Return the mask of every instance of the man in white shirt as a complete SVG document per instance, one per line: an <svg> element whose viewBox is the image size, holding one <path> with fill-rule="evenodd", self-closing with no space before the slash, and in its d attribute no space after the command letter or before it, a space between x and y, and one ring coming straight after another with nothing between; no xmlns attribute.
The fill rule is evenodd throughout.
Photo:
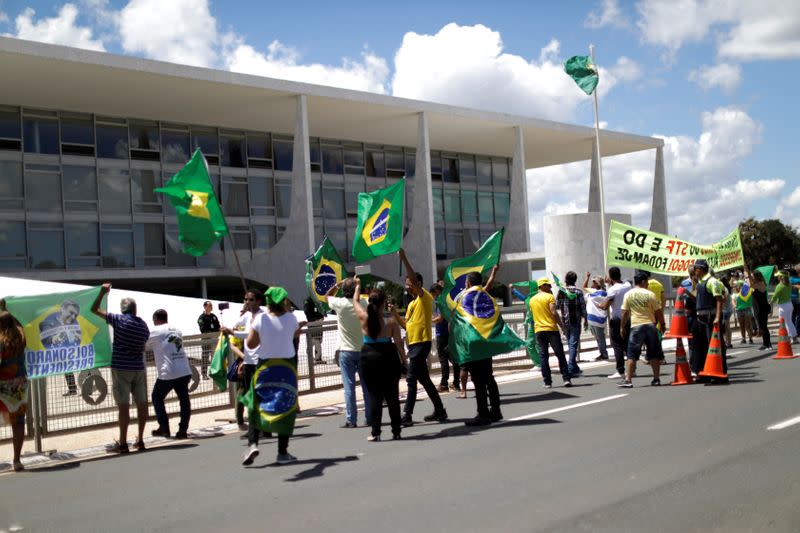
<svg viewBox="0 0 800 533"><path fill-rule="evenodd" d="M153 322L155 326L150 332L150 336L144 348L154 353L157 378L152 391L152 401L158 423L158 428L152 431L152 436L170 437L169 421L164 404L164 400L169 392L174 390L179 399L180 409L180 419L178 432L174 436L179 439L187 439L187 431L191 414L191 408L188 388L191 378L191 371L187 356L182 348L182 335L180 330L168 326L168 313L164 310L159 308L153 315Z"/></svg>
<svg viewBox="0 0 800 533"><path fill-rule="evenodd" d="M630 330L630 324L625 324L623 336L622 319L622 304L626 293L632 288L629 282L623 282L621 278L621 270L617 267L611 267L608 271L608 283L606 302L597 302L597 307L602 310L610 309L609 329L612 347L615 355L616 373L607 377L611 379L618 379L625 376L625 359L628 348L628 339L627 334Z"/></svg>
<svg viewBox="0 0 800 533"><path fill-rule="evenodd" d="M360 323L356 315L353 302L353 297L355 290L355 281L348 277L330 288L326 295L328 306L336 313L338 329L339 345L339 362L344 392L346 421L341 427L346 428L357 428L357 410L355 388L355 378L358 373L365 402L365 414L367 427L371 424L370 402L366 400L368 393L361 372L361 351L363 344L363 335ZM335 296L341 287L343 298Z"/></svg>

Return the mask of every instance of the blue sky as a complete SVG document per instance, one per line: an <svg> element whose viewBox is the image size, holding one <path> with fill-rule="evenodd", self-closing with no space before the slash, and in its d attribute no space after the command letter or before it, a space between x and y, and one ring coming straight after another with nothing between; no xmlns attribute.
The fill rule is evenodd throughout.
<svg viewBox="0 0 800 533"><path fill-rule="evenodd" d="M679 0L523 2L443 1L366 2L280 2L185 0L74 0L69 3L32 0L0 0L0 33L23 38L177 62L509 112L588 125L593 121L592 103L560 72L560 64L571 55L587 53L589 43L596 44L600 71L600 119L611 129L664 137L671 233L704 243L727 233L743 216L775 217L800 226L800 157L796 148L799 111L792 93L800 83L800 3L775 0ZM585 210L588 197L588 162L528 171L533 247L541 243L542 215ZM609 209L633 213L634 223L647 226L654 154L648 153L604 159Z"/></svg>

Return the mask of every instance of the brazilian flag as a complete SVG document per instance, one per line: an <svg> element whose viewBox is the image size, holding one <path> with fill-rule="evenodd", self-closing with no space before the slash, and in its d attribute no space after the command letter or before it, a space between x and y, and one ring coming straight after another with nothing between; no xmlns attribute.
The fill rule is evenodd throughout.
<svg viewBox="0 0 800 533"><path fill-rule="evenodd" d="M220 334L212 359L209 369L208 374L220 391L226 391L227 387L227 365L230 349L229 339L227 335Z"/></svg>
<svg viewBox="0 0 800 533"><path fill-rule="evenodd" d="M397 184L369 193L358 193L358 216L352 251L352 255L358 263L367 262L379 256L393 253L399 250L402 244L404 203L405 179L401 179Z"/></svg>
<svg viewBox="0 0 800 533"><path fill-rule="evenodd" d="M247 407L250 414L250 424L254 423L263 431L292 436L298 407L298 386L296 368L289 359L268 359L260 361L256 369L247 393L240 397L240 401Z"/></svg>
<svg viewBox="0 0 800 533"><path fill-rule="evenodd" d="M591 95L594 91L599 81L599 75L597 67L593 62L590 56L573 56L566 61L564 65L565 71L587 95Z"/></svg>
<svg viewBox="0 0 800 533"><path fill-rule="evenodd" d="M343 279L349 276L343 262L330 239L326 235L323 241L315 253L306 259L306 283L309 293L319 310L325 315L329 310L326 294L330 288Z"/></svg>
<svg viewBox="0 0 800 533"><path fill-rule="evenodd" d="M190 160L178 173L174 175L164 187L154 189L154 192L165 194L176 211L179 230L179 239L183 244L183 251L189 255L201 256L216 242L228 233L228 228L208 174L207 162L198 148Z"/></svg>
<svg viewBox="0 0 800 533"><path fill-rule="evenodd" d="M528 294L524 301L525 311L525 316L524 320L526 335L525 341L526 343L526 350L529 357L536 366L541 366L541 357L535 335L533 317L530 308L530 301L538 292L538 284L534 281L528 281L526 282L520 282L512 283L511 286L528 290Z"/></svg>

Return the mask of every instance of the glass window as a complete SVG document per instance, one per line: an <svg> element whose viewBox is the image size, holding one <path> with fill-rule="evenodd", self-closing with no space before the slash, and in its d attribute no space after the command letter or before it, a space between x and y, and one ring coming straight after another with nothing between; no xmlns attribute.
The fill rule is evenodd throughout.
<svg viewBox="0 0 800 533"><path fill-rule="evenodd" d="M277 216L281 218L288 218L291 213L291 191L292 187L290 182L278 181L276 184L276 206Z"/></svg>
<svg viewBox="0 0 800 533"><path fill-rule="evenodd" d="M197 258L197 265L201 267L224 267L225 263L225 259L222 248L224 239L221 239L213 244L206 252L204 255ZM185 256L187 254L181 254Z"/></svg>
<svg viewBox="0 0 800 533"><path fill-rule="evenodd" d="M154 189L160 186L159 172L152 170L143 170L135 169L131 171L131 189L135 213L162 213L162 195L155 193Z"/></svg>
<svg viewBox="0 0 800 533"><path fill-rule="evenodd" d="M97 190L96 169L93 167L64 165L62 168L62 179L65 204L66 212L85 211L97 212Z"/></svg>
<svg viewBox="0 0 800 533"><path fill-rule="evenodd" d="M459 173L462 181L470 181L474 182L476 174L475 160L473 156L468 156L462 155L459 160Z"/></svg>
<svg viewBox="0 0 800 533"><path fill-rule="evenodd" d="M388 152L388 150L385 154L386 168L389 170L399 170L404 171L405 167L404 162L404 158L402 153L394 152Z"/></svg>
<svg viewBox="0 0 800 533"><path fill-rule="evenodd" d="M494 160L492 164L493 170L494 183L502 185L509 183L509 167L507 161L500 161Z"/></svg>
<svg viewBox="0 0 800 533"><path fill-rule="evenodd" d="M182 252L182 245L179 240L178 235L178 230L177 226L168 226L165 237L167 264L170 267L191 267L195 266L195 257Z"/></svg>
<svg viewBox="0 0 800 533"><path fill-rule="evenodd" d="M62 117L61 122L61 143L94 145L94 130L93 123L91 118L66 117Z"/></svg>
<svg viewBox="0 0 800 533"><path fill-rule="evenodd" d="M165 260L164 225L159 223L142 223L134 225L134 235L136 262L137 266L164 266Z"/></svg>
<svg viewBox="0 0 800 533"><path fill-rule="evenodd" d="M254 251L258 251L259 252L267 250L275 244L277 238L275 226L269 225L252 225L252 243Z"/></svg>
<svg viewBox="0 0 800 533"><path fill-rule="evenodd" d="M480 247L481 243L478 229L469 229L464 231L464 254L471 254L475 252Z"/></svg>
<svg viewBox="0 0 800 533"><path fill-rule="evenodd" d="M36 224L30 223L29 228L28 241L31 267L35 269L63 269L65 266L63 230L60 224Z"/></svg>
<svg viewBox="0 0 800 533"><path fill-rule="evenodd" d="M25 229L24 222L19 221L0 221L0 270L22 270L26 268Z"/></svg>
<svg viewBox="0 0 800 533"><path fill-rule="evenodd" d="M364 188L363 184L349 183L345 183L345 204L347 215L356 215L358 210L358 194L364 191Z"/></svg>
<svg viewBox="0 0 800 533"><path fill-rule="evenodd" d="M190 157L189 140L189 135L188 131L170 130L162 130L161 135L161 141L162 161L169 163L184 163L188 161Z"/></svg>
<svg viewBox="0 0 800 533"><path fill-rule="evenodd" d="M442 158L442 170L443 180L446 182L459 182L458 160L453 158Z"/></svg>
<svg viewBox="0 0 800 533"><path fill-rule="evenodd" d="M491 192L478 192L478 205L479 221L482 223L487 223L492 224L494 221L494 217L493 196Z"/></svg>
<svg viewBox="0 0 800 533"><path fill-rule="evenodd" d="M438 180L442 180L442 161L439 152L431 152L430 159L431 171L432 175L432 179Z"/></svg>
<svg viewBox="0 0 800 533"><path fill-rule="evenodd" d="M405 154L405 173L406 177L411 178L415 177L416 159L416 154Z"/></svg>
<svg viewBox="0 0 800 533"><path fill-rule="evenodd" d="M347 234L345 228L326 228L326 232L336 250L342 258L348 257L347 244Z"/></svg>
<svg viewBox="0 0 800 533"><path fill-rule="evenodd" d="M68 266L71 268L100 267L100 250L98 226L96 223L84 222L78 223L68 223L65 225L66 235L66 241L68 257Z"/></svg>
<svg viewBox="0 0 800 533"><path fill-rule="evenodd" d="M24 186L22 168L22 164L18 162L6 161L0 161L0 210L19 210L23 209L24 199Z"/></svg>
<svg viewBox="0 0 800 533"><path fill-rule="evenodd" d="M20 131L20 118L18 110L0 110L0 138L19 139L21 138Z"/></svg>
<svg viewBox="0 0 800 533"><path fill-rule="evenodd" d="M322 167L321 166L321 153L319 141L318 139L310 139L309 147L310 163L310 170L313 172L320 172Z"/></svg>
<svg viewBox="0 0 800 533"><path fill-rule="evenodd" d="M250 214L256 216L274 214L275 198L272 178L256 177L250 176L248 179L248 186L250 206Z"/></svg>
<svg viewBox="0 0 800 533"><path fill-rule="evenodd" d="M131 122L129 126L130 135L129 137L131 150L138 150L157 151L160 149L158 124L153 122Z"/></svg>
<svg viewBox="0 0 800 533"><path fill-rule="evenodd" d="M126 126L119 126L103 124L97 124L96 128L97 146L97 157L101 158L124 159L129 159L128 131Z"/></svg>
<svg viewBox="0 0 800 533"><path fill-rule="evenodd" d="M33 117L24 117L24 142L25 152L31 153L50 154L59 154L58 129L58 120Z"/></svg>
<svg viewBox="0 0 800 533"><path fill-rule="evenodd" d="M273 140L273 162L275 170L288 171L292 171L293 167L293 141Z"/></svg>
<svg viewBox="0 0 800 533"><path fill-rule="evenodd" d="M227 136L223 135L221 138L221 165L238 168L243 168L246 166L245 155L245 141L243 136Z"/></svg>
<svg viewBox="0 0 800 533"><path fill-rule="evenodd" d="M384 153L377 151L368 151L366 153L366 175L372 177L385 177L386 174L385 170Z"/></svg>
<svg viewBox="0 0 800 533"><path fill-rule="evenodd" d="M448 257L455 258L464 257L463 235L460 230L448 230L446 238L447 242L447 253Z"/></svg>
<svg viewBox="0 0 800 533"><path fill-rule="evenodd" d="M436 228L434 233L435 239L436 259L447 259L447 244L445 232L444 228Z"/></svg>
<svg viewBox="0 0 800 533"><path fill-rule="evenodd" d="M496 223L499 225L507 224L509 220L510 196L508 193L495 193L494 198L494 205L496 217Z"/></svg>
<svg viewBox="0 0 800 533"><path fill-rule="evenodd" d="M110 214L127 214L131 212L131 207L130 176L128 170L112 169L100 169L98 177L99 185L100 212Z"/></svg>
<svg viewBox="0 0 800 533"><path fill-rule="evenodd" d="M324 146L322 148L322 169L324 173L333 174L343 174L343 161L342 150L340 147Z"/></svg>
<svg viewBox="0 0 800 533"><path fill-rule="evenodd" d="M134 266L134 250L133 233L131 227L126 225L109 225L101 228L102 267L107 268L130 268Z"/></svg>
<svg viewBox="0 0 800 533"><path fill-rule="evenodd" d="M364 152L360 149L351 148L344 150L344 163L346 167L354 167L357 169L361 169L357 172L350 172L348 169L348 172L353 173L362 173L365 165L364 160Z"/></svg>
<svg viewBox="0 0 800 533"><path fill-rule="evenodd" d="M196 128L192 127L192 152L199 147L201 151L205 156L219 156L219 145L217 131L213 129Z"/></svg>
<svg viewBox="0 0 800 533"><path fill-rule="evenodd" d="M411 223L413 211L414 203L414 189L413 182L411 182L406 184L405 191L405 204L404 209L406 217L406 221L409 225Z"/></svg>
<svg viewBox="0 0 800 533"><path fill-rule="evenodd" d="M464 222L474 222L478 220L478 215L477 196L475 191L467 191L465 190L461 192L462 217Z"/></svg>
<svg viewBox="0 0 800 533"><path fill-rule="evenodd" d="M222 183L223 213L227 216L249 216L247 178L239 178L223 177Z"/></svg>
<svg viewBox="0 0 800 533"><path fill-rule="evenodd" d="M492 185L492 170L491 161L478 159L477 162L477 180L478 184L483 185Z"/></svg>
<svg viewBox="0 0 800 533"><path fill-rule="evenodd" d="M231 226L231 237L240 260L245 259L249 259L251 256L251 230L249 226Z"/></svg>
<svg viewBox="0 0 800 533"><path fill-rule="evenodd" d="M434 222L444 222L444 206L442 196L442 189L434 187L432 189L432 199Z"/></svg>
<svg viewBox="0 0 800 533"><path fill-rule="evenodd" d="M312 187L312 204L315 217L316 216L322 216L323 201L322 188L322 183L319 179L317 180L312 180L311 189Z"/></svg>
<svg viewBox="0 0 800 533"><path fill-rule="evenodd" d="M344 189L341 188L331 187L323 185L324 217L327 218L338 220L345 218L345 198Z"/></svg>
<svg viewBox="0 0 800 533"><path fill-rule="evenodd" d="M461 214L459 192L460 191L446 190L444 192L444 204L445 222L457 223L461 222Z"/></svg>
<svg viewBox="0 0 800 533"><path fill-rule="evenodd" d="M60 176L58 172L35 172L27 170L25 174L26 202L26 210L31 211L49 212L60 213L62 210L62 202Z"/></svg>
<svg viewBox="0 0 800 533"><path fill-rule="evenodd" d="M247 158L252 159L272 160L272 153L270 147L269 136L258 134L247 134Z"/></svg>

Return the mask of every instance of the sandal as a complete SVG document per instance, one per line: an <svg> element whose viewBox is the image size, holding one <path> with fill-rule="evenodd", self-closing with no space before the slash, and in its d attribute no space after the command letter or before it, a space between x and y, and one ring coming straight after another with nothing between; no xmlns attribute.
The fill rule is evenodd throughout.
<svg viewBox="0 0 800 533"><path fill-rule="evenodd" d="M142 451L146 450L145 443L142 441L144 440L139 440L134 444L134 448L138 451Z"/></svg>
<svg viewBox="0 0 800 533"><path fill-rule="evenodd" d="M129 448L126 442L123 444L118 441L114 441L114 443L106 446L106 451L109 453L125 454L129 453Z"/></svg>

